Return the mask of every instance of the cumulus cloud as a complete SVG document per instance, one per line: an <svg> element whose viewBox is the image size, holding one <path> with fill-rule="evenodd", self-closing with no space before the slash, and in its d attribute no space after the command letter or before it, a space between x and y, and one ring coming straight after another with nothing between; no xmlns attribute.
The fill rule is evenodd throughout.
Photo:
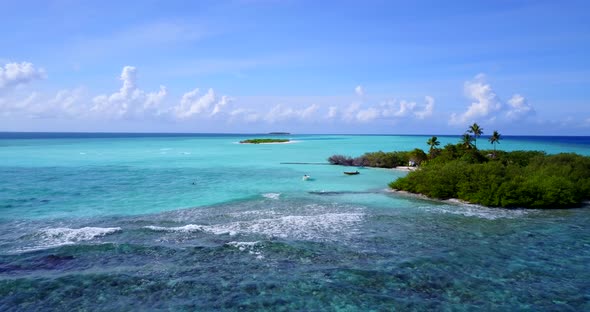
<svg viewBox="0 0 590 312"><path fill-rule="evenodd" d="M213 116L219 114L225 106L227 106L232 100L233 102L233 98L229 97L230 96L223 95L219 101L215 104L212 111L210 115Z"/></svg>
<svg viewBox="0 0 590 312"><path fill-rule="evenodd" d="M3 66L0 66L0 90L7 88L29 83L35 80L45 79L46 77L45 71L41 68L36 68L32 63L26 62L20 63L8 63Z"/></svg>
<svg viewBox="0 0 590 312"><path fill-rule="evenodd" d="M526 98L519 94L514 94L508 101L509 109L506 113L506 118L513 120L517 120L535 114L535 110L528 102Z"/></svg>
<svg viewBox="0 0 590 312"><path fill-rule="evenodd" d="M360 85L359 85L355 87L355 94L359 96L364 96L365 92L364 87Z"/></svg>
<svg viewBox="0 0 590 312"><path fill-rule="evenodd" d="M471 81L466 81L464 87L465 95L474 101L465 112L460 114L452 113L449 124L462 124L474 122L479 118L485 118L490 121L496 121L498 117L513 121L535 114L535 111L532 105L530 105L525 97L519 94L515 94L504 104L494 91L490 84L485 81L485 75L479 74Z"/></svg>
<svg viewBox="0 0 590 312"><path fill-rule="evenodd" d="M406 117L409 113L413 111L416 106L416 102L410 102L403 100L399 101L392 100L380 103L380 107L382 108L381 113L384 117Z"/></svg>
<svg viewBox="0 0 590 312"><path fill-rule="evenodd" d="M147 93L137 87L137 69L132 66L125 66L122 71L120 78L123 84L119 91L109 95L101 95L94 97L92 106L89 111L93 114L96 114L102 117L115 118L142 117L162 114L164 111L160 109L160 105L168 93L166 87L160 86L160 91Z"/></svg>
<svg viewBox="0 0 590 312"><path fill-rule="evenodd" d="M173 112L176 118L181 119L185 119L197 116L213 116L219 114L225 106L226 106L233 100L229 96L225 96L218 97L213 89L210 88L205 94L201 95L200 90L197 88L189 92L185 93L182 97L179 105L173 108Z"/></svg>
<svg viewBox="0 0 590 312"><path fill-rule="evenodd" d="M490 84L487 83L483 74L478 74L473 80L465 82L464 87L464 91L466 96L473 101L466 111L461 114L452 113L450 123L455 124L463 124L467 122L471 122L478 118L486 117L495 112L499 111L503 107L498 97L492 88Z"/></svg>
<svg viewBox="0 0 590 312"><path fill-rule="evenodd" d="M415 117L419 119L424 119L428 117L432 116L434 108L434 102L435 102L434 98L430 96L426 96L425 98L426 104L423 108L423 110L414 112Z"/></svg>

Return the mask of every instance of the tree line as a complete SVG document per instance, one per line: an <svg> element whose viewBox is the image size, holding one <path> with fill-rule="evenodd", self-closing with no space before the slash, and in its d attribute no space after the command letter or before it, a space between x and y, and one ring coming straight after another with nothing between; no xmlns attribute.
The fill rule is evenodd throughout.
<svg viewBox="0 0 590 312"><path fill-rule="evenodd" d="M478 150L477 141L483 134L483 128L475 123L469 127L456 144L448 144L440 148L440 142L436 136L429 138L426 143L429 147L428 154L418 148L411 151L379 152L366 153L356 158L340 155L334 155L328 159L331 164L391 168L407 165L410 160L421 167L390 183L391 188L425 195L432 198L443 199L456 198L481 205L497 207L561 208L581 206L585 200L590 200L590 157L569 153L549 155L541 151L515 151L509 152L497 150L497 146L503 138L496 129L488 139L494 150Z"/></svg>
<svg viewBox="0 0 590 312"><path fill-rule="evenodd" d="M440 150L437 137L430 138L426 143L430 146L429 159L421 164L421 168L388 184L391 188L425 195L429 197L441 199L456 198L481 205L497 207L544 208L563 208L581 206L585 200L590 199L590 157L569 153L550 155L540 151L518 151L508 152L495 150L501 139L499 131L494 131L488 140L494 147L493 151L481 151L477 149L477 140L483 133L483 129L474 122L456 145L448 144Z"/></svg>

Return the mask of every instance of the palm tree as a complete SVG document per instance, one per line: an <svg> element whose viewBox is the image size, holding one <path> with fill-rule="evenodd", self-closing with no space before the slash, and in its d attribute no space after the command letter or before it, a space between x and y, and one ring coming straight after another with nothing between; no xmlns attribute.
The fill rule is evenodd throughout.
<svg viewBox="0 0 590 312"><path fill-rule="evenodd" d="M494 147L494 158L495 156L496 148L496 144L499 144L500 142L501 136L497 130L494 130L493 133L489 139L489 141Z"/></svg>
<svg viewBox="0 0 590 312"><path fill-rule="evenodd" d="M474 138L470 135L468 133L464 133L462 137L461 138L460 144L464 146L467 149L471 149L473 146L472 142L474 141Z"/></svg>
<svg viewBox="0 0 590 312"><path fill-rule="evenodd" d="M476 142L477 138L483 134L483 128L482 128L476 123L475 123L469 127L467 131L468 133L472 133L474 135L474 139L473 140L475 144L475 148L477 148Z"/></svg>
<svg viewBox="0 0 590 312"><path fill-rule="evenodd" d="M441 145L436 136L434 136L429 139L428 138L427 145L431 146L429 151L432 156L433 152L433 151L437 148L435 147Z"/></svg>

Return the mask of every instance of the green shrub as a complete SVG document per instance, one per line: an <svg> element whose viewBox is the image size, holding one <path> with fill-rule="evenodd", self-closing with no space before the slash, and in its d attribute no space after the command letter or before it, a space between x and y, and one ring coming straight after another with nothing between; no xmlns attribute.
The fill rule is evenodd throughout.
<svg viewBox="0 0 590 312"><path fill-rule="evenodd" d="M267 138L269 139L249 139L241 141L240 142L240 143L245 144L256 144L275 143L285 143L291 141L288 139L273 139Z"/></svg>
<svg viewBox="0 0 590 312"><path fill-rule="evenodd" d="M448 160L436 158L430 161L419 170L411 172L406 176L389 184L391 188L422 194L435 198L456 198L487 206L545 208L554 208L571 207L579 205L582 201L590 198L590 158L574 154L561 154L548 156L541 152L524 152L498 153L495 159L484 159L482 154L472 152L466 152L457 159Z"/></svg>

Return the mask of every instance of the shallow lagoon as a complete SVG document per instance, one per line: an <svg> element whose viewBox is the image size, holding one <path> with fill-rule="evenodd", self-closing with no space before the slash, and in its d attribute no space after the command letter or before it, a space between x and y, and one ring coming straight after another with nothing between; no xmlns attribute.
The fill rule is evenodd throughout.
<svg viewBox="0 0 590 312"><path fill-rule="evenodd" d="M210 310L386 310L397 308L470 310L475 309L581 310L590 308L590 248L590 209L559 210L508 210L459 205L402 197L385 191L388 182L406 173L392 170L360 169L359 176L344 176L342 167L323 165L331 154L359 155L367 151L426 148L427 136L348 136L320 135L288 136L295 144L241 145L236 142L254 136L227 135L136 137L115 136L98 138L5 138L0 140L0 304L1 310L32 310L70 307L95 310L121 310L132 305L139 309ZM505 150L530 149L590 155L588 138L548 138L506 137L498 147ZM456 143L458 137L440 137L441 143ZM312 175L312 181L301 181L304 174ZM477 146L491 146L482 138Z"/></svg>

